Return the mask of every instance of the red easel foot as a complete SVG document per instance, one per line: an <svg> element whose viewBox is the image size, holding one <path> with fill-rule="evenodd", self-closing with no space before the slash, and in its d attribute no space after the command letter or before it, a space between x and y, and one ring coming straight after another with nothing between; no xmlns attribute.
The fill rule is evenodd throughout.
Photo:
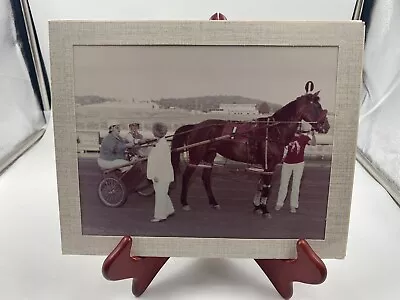
<svg viewBox="0 0 400 300"><path fill-rule="evenodd" d="M273 260L255 259L256 262L268 277L281 296L285 299L290 299L293 295L293 282L300 282L314 285L323 283L327 276L327 270L325 265L305 240L299 240L297 243L297 252L298 256L297 259L287 260Z"/></svg>
<svg viewBox="0 0 400 300"><path fill-rule="evenodd" d="M103 275L107 280L116 281L131 278L133 279L132 288L132 293L138 298L147 288L159 271L169 258L157 257L148 257L144 258L138 257L131 257L130 253L132 245L132 238L126 235L120 242L112 252L107 257L103 264L102 271Z"/></svg>

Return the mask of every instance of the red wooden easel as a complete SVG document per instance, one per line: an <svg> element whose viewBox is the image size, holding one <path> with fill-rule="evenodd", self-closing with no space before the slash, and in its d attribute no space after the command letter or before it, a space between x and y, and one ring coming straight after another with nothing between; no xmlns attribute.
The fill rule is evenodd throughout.
<svg viewBox="0 0 400 300"><path fill-rule="evenodd" d="M277 259L255 259L256 262L270 280L281 296L285 299L290 299L293 294L293 282L300 282L314 285L323 283L327 276L327 270L321 259L317 256L309 245L304 239L297 242L297 258L285 260ZM170 257L131 257L132 237L125 236L120 242L114 250L109 255L103 263L102 271L103 275L107 280L114 281L122 280L132 278L132 293L137 297L143 294L154 278Z"/></svg>
<svg viewBox="0 0 400 300"><path fill-rule="evenodd" d="M285 260L279 259L255 259L255 261L260 267L279 293L285 299L290 299L293 295L293 282L298 282L315 285L323 283L327 276L327 271L326 266L305 240L301 239L297 243L297 258ZM132 240L130 236L125 236L108 256L103 263L102 270L103 276L108 280L115 281L133 278L132 293L137 297L143 294L154 278L170 257L131 257ZM222 13L214 13L209 20L228 20Z"/></svg>

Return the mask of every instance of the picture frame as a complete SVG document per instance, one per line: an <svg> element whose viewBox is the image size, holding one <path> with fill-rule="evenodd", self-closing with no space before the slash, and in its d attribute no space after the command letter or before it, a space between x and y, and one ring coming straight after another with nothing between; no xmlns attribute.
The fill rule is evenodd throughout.
<svg viewBox="0 0 400 300"><path fill-rule="evenodd" d="M0 148L0 175L4 173L7 169L41 139L45 132L50 118L51 110L50 86L33 18L28 0L21 0L17 1L5 1L2 8L2 17L4 21L3 29L0 34L3 41L1 51L5 61L2 65L2 77L0 81L3 95L7 100L2 102L0 106L4 128L8 126L14 127L16 134L9 135L6 131L2 132L2 144Z"/></svg>
<svg viewBox="0 0 400 300"><path fill-rule="evenodd" d="M286 259L296 257L296 241L305 237L318 256L324 259L340 259L345 257L348 233L356 152L357 121L360 99L364 37L364 24L360 21L327 22L287 21L283 22L201 21L75 21L55 20L49 22L50 48L54 126L62 246L63 254L104 255L109 254L123 235L131 235L133 239L133 251L136 256L181 257L222 257L268 259ZM147 236L130 234L84 234L82 227L82 201L80 192L88 187L80 182L78 155L77 117L79 118L76 102L77 71L80 65L77 61L77 47L101 47L105 49L118 48L123 49L152 46L161 48L160 53L170 46L181 49L197 48L202 46L215 47L236 47L244 50L257 48L268 49L277 48L294 49L299 48L320 49L335 48L334 88L333 92L335 100L332 111L333 119L329 122L334 128L332 139L329 190L327 194L327 204L326 221L323 239L314 239L301 235L291 238L276 238L188 237L172 235L151 235ZM88 54L78 61L87 63L93 55ZM96 71L92 76L80 75L80 79L99 76ZM250 210L242 213L258 219ZM161 81L156 81L146 89L156 89L155 85ZM112 57L101 56L103 62ZM109 226L112 221L105 221L104 226ZM180 208L176 207L176 213L182 214ZM306 92L313 83L306 84ZM139 70L151 69L149 65ZM107 218L109 210L101 218ZM168 221L158 225L166 226ZM267 225L268 217L263 220ZM115 83L112 79L107 84ZM219 213L224 214L223 207ZM246 201L251 205L251 199Z"/></svg>
<svg viewBox="0 0 400 300"><path fill-rule="evenodd" d="M382 13L381 8L385 6L385 1L367 0L365 4L362 17L366 25L366 38L364 59L363 94L360 107L359 128L357 152L357 160L362 166L385 190L390 196L396 205L400 207L400 182L397 175L399 162L397 155L396 139L386 135L387 128L397 122L396 109L396 103L398 91L397 76L395 66L399 56L394 53L388 53L380 56L376 54L386 49L396 49L390 45L397 42L395 38L397 27L391 24L397 19L394 15L388 16ZM388 24L384 36L377 33L382 31L382 21ZM385 73L385 77L379 75ZM384 39L385 43L380 42Z"/></svg>

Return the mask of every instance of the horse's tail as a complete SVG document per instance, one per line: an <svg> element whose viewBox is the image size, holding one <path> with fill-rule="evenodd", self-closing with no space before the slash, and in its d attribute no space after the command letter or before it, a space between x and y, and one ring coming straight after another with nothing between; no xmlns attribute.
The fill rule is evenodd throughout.
<svg viewBox="0 0 400 300"><path fill-rule="evenodd" d="M181 127L176 130L171 143L171 149L173 150L180 147L184 146L188 136L190 132L195 126L194 124L189 124ZM180 159L181 151L172 151L171 156L171 161L175 175L176 173L177 175L180 171Z"/></svg>

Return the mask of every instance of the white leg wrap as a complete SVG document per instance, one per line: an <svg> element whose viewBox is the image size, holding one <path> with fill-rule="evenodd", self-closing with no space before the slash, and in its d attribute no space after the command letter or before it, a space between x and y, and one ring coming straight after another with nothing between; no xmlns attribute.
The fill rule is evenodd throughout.
<svg viewBox="0 0 400 300"><path fill-rule="evenodd" d="M260 205L261 193L260 191L257 191L253 199L253 202L255 206L259 206Z"/></svg>
<svg viewBox="0 0 400 300"><path fill-rule="evenodd" d="M267 197L261 197L261 204L266 205L267 201Z"/></svg>

